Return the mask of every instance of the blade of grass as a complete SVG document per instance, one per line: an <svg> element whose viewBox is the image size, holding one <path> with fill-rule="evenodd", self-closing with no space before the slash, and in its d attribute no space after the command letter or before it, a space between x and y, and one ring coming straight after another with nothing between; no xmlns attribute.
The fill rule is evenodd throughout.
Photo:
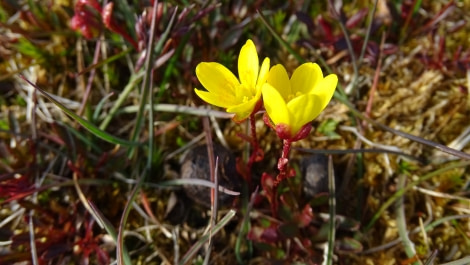
<svg viewBox="0 0 470 265"><path fill-rule="evenodd" d="M74 135L80 140L84 143L84 146L89 147L98 153L102 153L103 152L101 148L84 135L82 134L77 130L66 123L58 121L57 123L62 126L66 128L70 133Z"/></svg>
<svg viewBox="0 0 470 265"><path fill-rule="evenodd" d="M118 11L119 9L122 13L123 11L123 17L125 17L125 21L126 27L128 31L127 33L131 35L131 37L135 39L135 31L130 29L133 29L136 24L135 17L137 13L129 3L125 0L116 0Z"/></svg>
<svg viewBox="0 0 470 265"><path fill-rule="evenodd" d="M136 86L138 82L140 82L144 75L144 71L142 70L137 73L133 74L132 74L128 83L123 90L119 95L118 98L111 109L110 110L108 114L105 118L101 123L99 127L101 130L105 130L116 113L124 102L128 97L130 93Z"/></svg>
<svg viewBox="0 0 470 265"><path fill-rule="evenodd" d="M117 260L119 265L125 264L126 265L132 265L123 258L125 254L124 235L124 231L130 211L139 191L141 188L146 176L152 172L152 166L154 150L153 131L153 109L150 107L148 122L149 135L148 142L148 154L146 166L144 172L137 181L137 185L134 187L121 217L118 233L117 252ZM140 121L136 123L135 131L132 139L135 139L140 132L143 121L143 111L145 104L153 105L153 90L151 89L153 68L152 66L153 50L152 48L154 44L157 14L157 9L158 1L154 1L151 25L145 64L145 73L142 85L141 109L139 111L139 115ZM133 155L134 148L130 148L128 153L129 157ZM158 42L162 42L164 38L162 36ZM173 19L177 11L173 15ZM167 30L171 27L170 25Z"/></svg>
<svg viewBox="0 0 470 265"><path fill-rule="evenodd" d="M369 17L369 22L363 44L362 46L360 55L358 61L358 67L360 70L363 60L364 56L367 46L371 31L377 7L378 1L379 0L375 0L373 5L372 12L370 12ZM354 91L354 86L353 89Z"/></svg>
<svg viewBox="0 0 470 265"><path fill-rule="evenodd" d="M211 189L211 201L212 199L211 208L211 215L208 227L210 238L209 236L209 241L207 245L204 262L204 265L208 265L210 261L211 252L213 243L212 238L212 232L213 228L215 225L217 220L218 210L218 190L218 188ZM217 173L218 165L218 157L216 157L215 162L215 167L213 171L214 177L214 183L215 187L218 187L218 171Z"/></svg>
<svg viewBox="0 0 470 265"><path fill-rule="evenodd" d="M75 172L73 175L73 184L79 197L80 201L87 211L91 214L98 224L102 229L104 228L114 241L117 244L117 234L113 226L95 206L87 199L82 190L79 183L77 174ZM130 257L126 248L124 247L123 253L126 264L131 264Z"/></svg>
<svg viewBox="0 0 470 265"><path fill-rule="evenodd" d="M199 179L195 179L191 178L193 179L178 179L159 182L158 184L154 183L145 183L145 185L149 187L164 188L175 186L190 185L197 185L210 188L216 188L215 184L212 182L207 180ZM219 192L221 192L228 195L235 196L239 196L240 192L230 190L219 185L218 188Z"/></svg>
<svg viewBox="0 0 470 265"><path fill-rule="evenodd" d="M329 154L328 161L328 177L329 199L329 218L328 231L329 229L328 236L328 251L327 255L326 264L329 265L333 264L333 254L335 241L336 223L336 197L335 178L334 173L332 156Z"/></svg>
<svg viewBox="0 0 470 265"><path fill-rule="evenodd" d="M140 133L142 129L143 119L148 93L149 95L150 84L148 83L148 79L144 78L142 89L143 87L141 103L137 114L136 123L132 134L131 141L135 141L137 137ZM153 39L154 38L150 37L149 42L152 46L148 46L148 53L152 53L153 52L158 53L162 51L163 46L169 35L177 14L177 10L176 7L165 30L160 37L156 44L154 49L152 49L153 46ZM146 71L147 71L146 76L150 76L150 72L154 69L149 65ZM130 149L128 155L132 156L134 149ZM151 34L154 34L153 30ZM150 57L149 54L146 55ZM156 14L156 10L154 13Z"/></svg>
<svg viewBox="0 0 470 265"><path fill-rule="evenodd" d="M34 210L31 210L29 213L29 222L28 229L29 227L30 245L31 257L33 265L38 265L40 264L38 259L36 243L35 238L34 219Z"/></svg>
<svg viewBox="0 0 470 265"><path fill-rule="evenodd" d="M100 100L96 106L92 116L93 123L97 121L102 110L104 105L108 99L114 95L114 93L113 92L106 95Z"/></svg>
<svg viewBox="0 0 470 265"><path fill-rule="evenodd" d="M96 136L110 143L117 144L130 147L131 146L139 146L140 144L136 142L133 142L119 138L106 132L101 130L93 124L77 115L72 111L67 108L55 99L45 91L40 88L25 78L24 76L20 75L21 78L36 89L45 97L52 102L71 118L76 121L86 129Z"/></svg>
<svg viewBox="0 0 470 265"><path fill-rule="evenodd" d="M255 190L251 195L249 203L247 204L240 230L238 234L235 246L235 253L238 264L243 264L247 263L243 259L241 255L241 246L243 239L247 243L248 253L248 258L251 258L253 250L252 242L246 239L246 235L247 235L250 229L250 213L252 209L256 199L258 192L259 187L257 186ZM243 187L245 192L244 194L248 194L248 186L245 182ZM246 204L245 200L246 202L245 195L243 199L245 204Z"/></svg>
<svg viewBox="0 0 470 265"><path fill-rule="evenodd" d="M133 50L134 49L126 49L110 57L106 58L106 59L91 65L81 71L82 72L77 73L77 75L82 75L94 69L98 68L102 66L110 63L124 56Z"/></svg>
<svg viewBox="0 0 470 265"><path fill-rule="evenodd" d="M398 232L400 238L404 247L406 254L408 258L412 258L416 256L416 252L414 244L410 239L408 235L408 232L406 224L406 220L404 202L404 196L405 192L397 199L395 205L396 209L395 210L397 224ZM400 174L398 178L397 189L400 190L405 188L406 178L406 174ZM412 264L418 265L419 263L417 261Z"/></svg>
<svg viewBox="0 0 470 265"><path fill-rule="evenodd" d="M339 96L335 98L338 99L349 108L352 113L361 119L365 120L375 126L399 136L403 137L430 147L435 148L441 151L455 156L463 159L470 160L470 154L465 153L438 143L416 136L406 133L402 131L393 129L370 118L361 113L360 111L353 107L351 103L346 99Z"/></svg>
<svg viewBox="0 0 470 265"><path fill-rule="evenodd" d="M147 172L147 168L146 168L139 179L137 180L137 184L132 190L127 202L124 207L118 229L117 238L116 250L117 262L118 265L131 265L130 261L125 259L126 253L124 242L124 234L125 226L127 222L127 219L132 208L132 202L134 202L141 187L142 182L141 180Z"/></svg>
<svg viewBox="0 0 470 265"><path fill-rule="evenodd" d="M210 125L208 117L202 118L205 135L208 154L209 165L210 171L210 180L214 183L215 187L214 189L211 189L211 216L208 227L209 235L209 241L207 245L205 257L203 265L207 265L209 262L212 244L212 229L216 222L218 207L217 209L218 190L217 185L218 187L217 173L218 159L214 159L214 152Z"/></svg>
<svg viewBox="0 0 470 265"><path fill-rule="evenodd" d="M380 217L385 210L389 207L397 200L406 192L410 190L414 187L418 185L422 182L427 180L433 177L444 173L450 170L462 167L470 166L470 161L465 161L463 162L455 163L440 169L436 170L421 177L417 180L412 182L407 185L402 189L396 192L385 202L382 205L373 216L367 225L364 229L364 233L367 233L370 229Z"/></svg>
<svg viewBox="0 0 470 265"><path fill-rule="evenodd" d="M178 263L180 265L188 264L193 256L197 253L202 246L208 241L210 237L215 235L235 216L236 212L235 210L231 209L214 227L211 234L206 234L203 236L189 249Z"/></svg>
<svg viewBox="0 0 470 265"><path fill-rule="evenodd" d="M96 74L96 68L93 68L90 72L85 89L83 96L81 105L78 111L78 116L82 116L86 106L87 106L87 102L91 91L92 84ZM99 38L96 43L95 46L95 50L92 64L96 64L98 62L101 51L100 47L101 45L101 39Z"/></svg>
<svg viewBox="0 0 470 265"><path fill-rule="evenodd" d="M386 149L376 148L371 148L349 149L311 149L299 147L294 147L291 149L298 151L313 154L346 154L369 153L384 153L393 154L405 157L408 159L416 161L420 163L427 163L427 161L425 161L421 158L398 151Z"/></svg>
<svg viewBox="0 0 470 265"><path fill-rule="evenodd" d="M461 258L461 259L450 262L439 264L442 265L468 265L470 262L470 256L466 256L468 257Z"/></svg>
<svg viewBox="0 0 470 265"><path fill-rule="evenodd" d="M351 59L351 63L353 68L354 73L351 88L355 87L355 85L359 76L358 66L355 55L346 27L337 10L336 9L334 4L332 0L328 0L328 2L330 6L330 10L332 10L333 15L336 19L343 33L344 39L346 43L349 53ZM350 94L353 92L352 89L349 92L347 88L346 90L346 94Z"/></svg>
<svg viewBox="0 0 470 265"><path fill-rule="evenodd" d="M438 253L438 250L434 250L429 258L425 261L424 265L433 265Z"/></svg>
<svg viewBox="0 0 470 265"><path fill-rule="evenodd" d="M154 104L153 107L154 111L161 112L168 112L185 114L197 116L211 116L216 118L225 119L229 119L233 118L233 114L222 111L213 110L209 108L205 107L194 107L181 105L169 104ZM120 112L127 113L134 113L138 111L139 106L128 106L123 108L122 108ZM147 110L150 108L149 105L146 105L145 108Z"/></svg>

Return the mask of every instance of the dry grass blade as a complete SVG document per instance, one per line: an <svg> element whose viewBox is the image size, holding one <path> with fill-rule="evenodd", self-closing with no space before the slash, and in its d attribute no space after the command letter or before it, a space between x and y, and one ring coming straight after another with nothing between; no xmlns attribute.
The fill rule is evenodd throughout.
<svg viewBox="0 0 470 265"><path fill-rule="evenodd" d="M188 264L191 260L191 259L197 252L202 247L208 242L211 236L215 236L235 215L236 211L232 209L213 227L212 233L207 234L207 233L198 240L188 251L177 264L182 265Z"/></svg>
<svg viewBox="0 0 470 265"><path fill-rule="evenodd" d="M79 123L85 128L98 137L108 142L122 145L127 146L136 146L140 145L139 143L128 141L117 137L113 135L101 130L90 122L82 118L56 100L48 93L29 81L24 76L20 76L22 79L32 86L48 99L73 119Z"/></svg>
<svg viewBox="0 0 470 265"><path fill-rule="evenodd" d="M335 179L332 156L330 155L328 158L328 181L329 203L329 214L328 235L328 239L327 250L325 260L325 265L329 265L333 264L333 255L335 247L336 231L337 226L336 221L336 194Z"/></svg>

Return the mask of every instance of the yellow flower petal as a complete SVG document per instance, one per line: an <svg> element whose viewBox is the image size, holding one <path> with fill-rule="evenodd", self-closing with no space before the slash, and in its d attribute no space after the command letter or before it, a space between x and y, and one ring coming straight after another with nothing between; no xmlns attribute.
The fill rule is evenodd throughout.
<svg viewBox="0 0 470 265"><path fill-rule="evenodd" d="M228 94L234 97L236 89L240 84L237 78L224 66L218 63L210 62L208 63L204 62L197 65L196 70L196 74L198 79L201 83L209 92L219 94Z"/></svg>
<svg viewBox="0 0 470 265"><path fill-rule="evenodd" d="M253 97L252 99L248 101L238 105L227 108L227 112L236 114L233 119L238 122L244 120L250 116L253 111L254 108L259 99L260 98Z"/></svg>
<svg viewBox="0 0 470 265"><path fill-rule="evenodd" d="M291 124L291 134L295 136L301 127L315 119L321 112L324 108L321 108L322 104L321 100L317 95L311 94L304 94L304 95L297 97L293 99L287 103L287 107L292 117Z"/></svg>
<svg viewBox="0 0 470 265"><path fill-rule="evenodd" d="M257 88L260 87L259 89L261 90L262 85L267 81L269 70L270 64L270 60L269 58L265 58L260 69L259 76L257 82Z"/></svg>
<svg viewBox="0 0 470 265"><path fill-rule="evenodd" d="M265 108L270 118L274 124L283 124L290 125L291 119L284 99L277 89L270 84L269 83L265 83L262 88L262 94Z"/></svg>
<svg viewBox="0 0 470 265"><path fill-rule="evenodd" d="M321 103L320 107L322 111L328 104L333 96L338 82L338 77L334 74L330 74L324 78L317 84L312 93L316 95L319 99Z"/></svg>
<svg viewBox="0 0 470 265"><path fill-rule="evenodd" d="M323 79L323 75L321 69L318 64L312 63L304 63L295 70L291 78L291 85L293 90L299 92L303 94L311 93L318 83Z"/></svg>
<svg viewBox="0 0 470 265"><path fill-rule="evenodd" d="M273 66L269 72L267 79L267 82L277 90L285 101L287 101L291 92L291 86L290 82L289 77L286 70L282 65L278 64L278 65Z"/></svg>
<svg viewBox="0 0 470 265"><path fill-rule="evenodd" d="M256 48L254 44L251 40L248 40L244 46L241 49L238 61L238 72L239 78L241 83L251 88L255 88L258 76L259 66L259 61L257 52Z"/></svg>
<svg viewBox="0 0 470 265"><path fill-rule="evenodd" d="M222 65L217 63L200 63L196 69L196 74L199 80L207 91L195 89L195 92L200 98L209 103L217 106L226 108L227 112L235 113L234 120L239 121L247 118L254 110L260 100L262 85L266 82L269 71L270 63L269 58L265 58L260 69L258 55L254 43L249 39L239 53L238 68L239 80L235 75Z"/></svg>
<svg viewBox="0 0 470 265"><path fill-rule="evenodd" d="M195 88L195 93L202 99L208 103L219 107L226 108L227 108L234 105L234 104L238 104L238 103L235 97L227 93L228 94L218 93L213 93L196 89Z"/></svg>

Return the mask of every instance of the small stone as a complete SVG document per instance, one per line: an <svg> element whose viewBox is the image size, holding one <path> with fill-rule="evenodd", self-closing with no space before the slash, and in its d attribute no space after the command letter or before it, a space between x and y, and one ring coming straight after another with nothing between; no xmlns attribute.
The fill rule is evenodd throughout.
<svg viewBox="0 0 470 265"><path fill-rule="evenodd" d="M240 191L241 187L241 178L236 169L236 160L234 155L224 147L218 144L213 144L214 155L214 159L219 158L218 163L218 168L217 172L218 176L218 185L233 191ZM181 170L181 178L187 178L204 179L210 181L210 175L211 169L209 165L209 159L206 145L199 145L190 150L183 159ZM211 190L207 187L195 185L185 185L184 188L186 195L197 203L201 205L209 208L211 204ZM219 205L228 205L233 201L235 197L230 195L225 194L219 191L218 195Z"/></svg>

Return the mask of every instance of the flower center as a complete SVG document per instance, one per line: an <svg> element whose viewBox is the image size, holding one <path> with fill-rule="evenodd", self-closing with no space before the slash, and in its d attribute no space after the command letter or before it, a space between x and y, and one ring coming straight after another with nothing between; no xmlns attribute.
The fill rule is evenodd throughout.
<svg viewBox="0 0 470 265"><path fill-rule="evenodd" d="M254 97L253 90L253 89L248 88L246 85L242 84L235 90L236 92L236 97L240 102L244 103L248 101Z"/></svg>
<svg viewBox="0 0 470 265"><path fill-rule="evenodd" d="M300 96L304 94L298 91L294 94L289 94L287 98L286 103L290 101L295 98Z"/></svg>

